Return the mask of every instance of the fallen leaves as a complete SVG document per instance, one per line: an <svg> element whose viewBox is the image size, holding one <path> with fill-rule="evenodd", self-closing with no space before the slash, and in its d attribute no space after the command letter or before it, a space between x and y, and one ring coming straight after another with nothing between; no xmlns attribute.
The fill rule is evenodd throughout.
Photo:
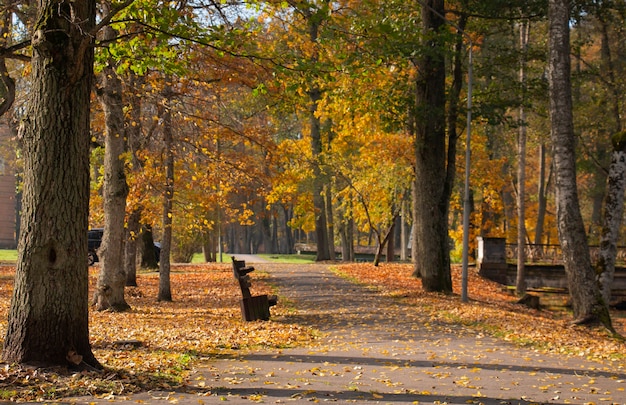
<svg viewBox="0 0 626 405"><path fill-rule="evenodd" d="M336 266L336 271L345 277L376 289L386 295L404 300L415 308L423 319L424 327L431 324L444 325L462 325L479 333L491 334L520 345L530 346L539 350L577 356L605 362L609 366L614 362L623 363L626 344L621 340L611 337L604 329L570 325L571 315L563 308L559 310L535 310L516 304L517 297L506 292L502 285L485 279L478 275L475 269L470 269L468 287L469 303L463 303L458 295L448 295L425 292L422 288L420 280L411 276L413 269L412 264L395 264L385 263L376 267L370 264L344 264ZM619 333L626 336L626 315L619 312L612 312L614 326ZM453 290L457 292L461 290L461 268L455 265L452 269ZM561 297L563 303L567 297Z"/></svg>
<svg viewBox="0 0 626 405"><path fill-rule="evenodd" d="M79 395L122 395L138 391L157 390L169 391L183 386L194 359L221 356L237 351L265 348L280 348L308 344L314 337L314 332L307 328L277 321L257 322L243 322L239 306L240 292L229 264L172 265L171 280L174 302L157 302L158 272L141 272L138 277L139 287L128 288L126 298L132 309L123 313L90 311L90 337L95 356L105 367L105 372L68 373L65 369L43 370L23 368L16 365L5 365L0 371L0 400L44 400ZM0 267L0 339L6 334L6 321L13 282L14 267ZM268 277L259 271L255 276L253 290L256 295L270 293L272 289L262 280ZM272 307L272 316L278 318L290 310L280 305ZM97 271L93 268L90 277L92 289L97 279ZM70 353L67 358L74 363L80 360L77 353Z"/></svg>

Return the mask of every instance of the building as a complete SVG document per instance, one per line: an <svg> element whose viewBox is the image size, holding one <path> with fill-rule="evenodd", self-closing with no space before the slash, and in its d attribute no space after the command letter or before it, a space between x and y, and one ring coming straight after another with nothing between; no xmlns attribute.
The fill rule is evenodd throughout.
<svg viewBox="0 0 626 405"><path fill-rule="evenodd" d="M12 249L17 247L17 213L16 182L15 171L13 165L15 150L13 141L14 136L9 125L3 119L0 123L0 248L5 248Z"/></svg>

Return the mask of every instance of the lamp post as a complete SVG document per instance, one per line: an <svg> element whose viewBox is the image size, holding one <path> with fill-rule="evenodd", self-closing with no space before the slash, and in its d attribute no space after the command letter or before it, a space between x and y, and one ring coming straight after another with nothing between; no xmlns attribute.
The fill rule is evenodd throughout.
<svg viewBox="0 0 626 405"><path fill-rule="evenodd" d="M470 174L471 150L470 145L471 141L472 101L473 69L473 44L470 36L455 23L449 20L443 15L422 0L417 0L420 5L427 8L443 20L447 24L453 27L467 39L468 43L468 74L467 97L466 145L465 150L465 171L464 188L463 211L463 229L462 262L462 291L461 298L463 302L468 302L468 277L469 255L469 224L471 204L470 197Z"/></svg>

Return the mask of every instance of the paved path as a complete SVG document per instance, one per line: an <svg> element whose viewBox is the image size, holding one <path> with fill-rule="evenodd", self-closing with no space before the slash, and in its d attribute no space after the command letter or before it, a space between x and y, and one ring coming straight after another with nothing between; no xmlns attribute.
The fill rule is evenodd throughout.
<svg viewBox="0 0 626 405"><path fill-rule="evenodd" d="M434 323L420 315L414 308L405 308L399 300L383 297L363 287L354 285L334 275L323 265L299 265L258 264L254 266L269 272L281 295L295 303L298 311L292 315L272 318L278 322L312 325L324 333L321 344L314 348L306 348L262 351L238 357L201 362L189 382L194 386L186 393L150 392L127 397L127 402L198 404L215 403L247 404L251 402L280 403L335 402L341 403L497 404L626 404L626 370L623 362L611 368L582 359L546 355L530 350L517 348L507 343L458 328Z"/></svg>

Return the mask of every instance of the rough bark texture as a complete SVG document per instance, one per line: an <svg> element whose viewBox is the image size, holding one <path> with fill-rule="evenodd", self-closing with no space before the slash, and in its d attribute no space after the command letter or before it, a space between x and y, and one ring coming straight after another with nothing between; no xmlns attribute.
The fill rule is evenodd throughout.
<svg viewBox="0 0 626 405"><path fill-rule="evenodd" d="M104 217L105 223L102 244L99 251L101 265L94 300L97 310L103 310L124 311L130 308L124 298L124 288L126 284L126 275L124 267L124 229L126 200L128 193L128 189L122 156L125 150L124 115L123 110L122 83L115 71L112 59L99 76L99 99L102 105L105 117L105 147L103 197ZM103 32L103 40L113 40L117 34L111 27L104 27Z"/></svg>
<svg viewBox="0 0 626 405"><path fill-rule="evenodd" d="M159 282L158 301L172 301L171 285L170 280L170 257L172 234L172 217L174 186L174 160L171 107L169 102L172 96L172 92L170 86L166 85L163 94L165 102L163 114L163 129L165 165L165 189L163 197L163 215L162 219L163 233L161 243L161 248L159 266Z"/></svg>
<svg viewBox="0 0 626 405"><path fill-rule="evenodd" d="M95 19L95 1L47 1L39 1L38 16L33 32L32 85L27 113L20 128L24 158L24 186L18 262L3 354L3 359L8 362L35 363L50 365L83 364L99 367L89 344L87 241L89 201L89 130L90 96L93 62L92 35Z"/></svg>
<svg viewBox="0 0 626 405"><path fill-rule="evenodd" d="M626 133L620 132L613 137L613 145L614 149L612 156L607 183L607 193L604 204L603 226L602 230L598 262L596 265L596 272L598 276L599 286L605 303L609 304L611 297L611 287L614 278L617 249L617 245L624 209L624 193L626 189Z"/></svg>
<svg viewBox="0 0 626 405"><path fill-rule="evenodd" d="M415 153L416 153L415 184L413 188L414 210L414 232L413 253L415 268L414 275L421 275L424 288L429 291L452 292L452 287L450 267L448 229L448 201L446 197L445 179L446 169L445 99L445 58L442 45L437 43L438 32L444 22L440 16L444 14L444 0L429 0L422 8L422 19L424 34L429 43L424 46L429 52L422 54L417 62L419 75L416 85Z"/></svg>
<svg viewBox="0 0 626 405"><path fill-rule="evenodd" d="M612 85L611 100L613 116L615 120L615 133L612 138L612 144L613 148L606 185L606 195L604 201L599 257L596 269L600 289L606 304L610 303L611 297L611 286L614 278L617 247L624 209L624 195L626 188L626 132L622 131L620 114L621 108L620 86L615 83L616 76L610 44L609 31L609 25L601 13L600 18L602 30L602 47L601 56L604 70L608 73L608 81Z"/></svg>
<svg viewBox="0 0 626 405"><path fill-rule="evenodd" d="M574 135L572 113L572 100L570 76L569 17L570 4L569 0L549 0L549 72L551 135L555 168L557 217L557 223L563 258L575 319L579 323L597 320L610 327L608 308L603 302L596 280L595 273L592 268L586 234L580 211L576 179L575 139Z"/></svg>

